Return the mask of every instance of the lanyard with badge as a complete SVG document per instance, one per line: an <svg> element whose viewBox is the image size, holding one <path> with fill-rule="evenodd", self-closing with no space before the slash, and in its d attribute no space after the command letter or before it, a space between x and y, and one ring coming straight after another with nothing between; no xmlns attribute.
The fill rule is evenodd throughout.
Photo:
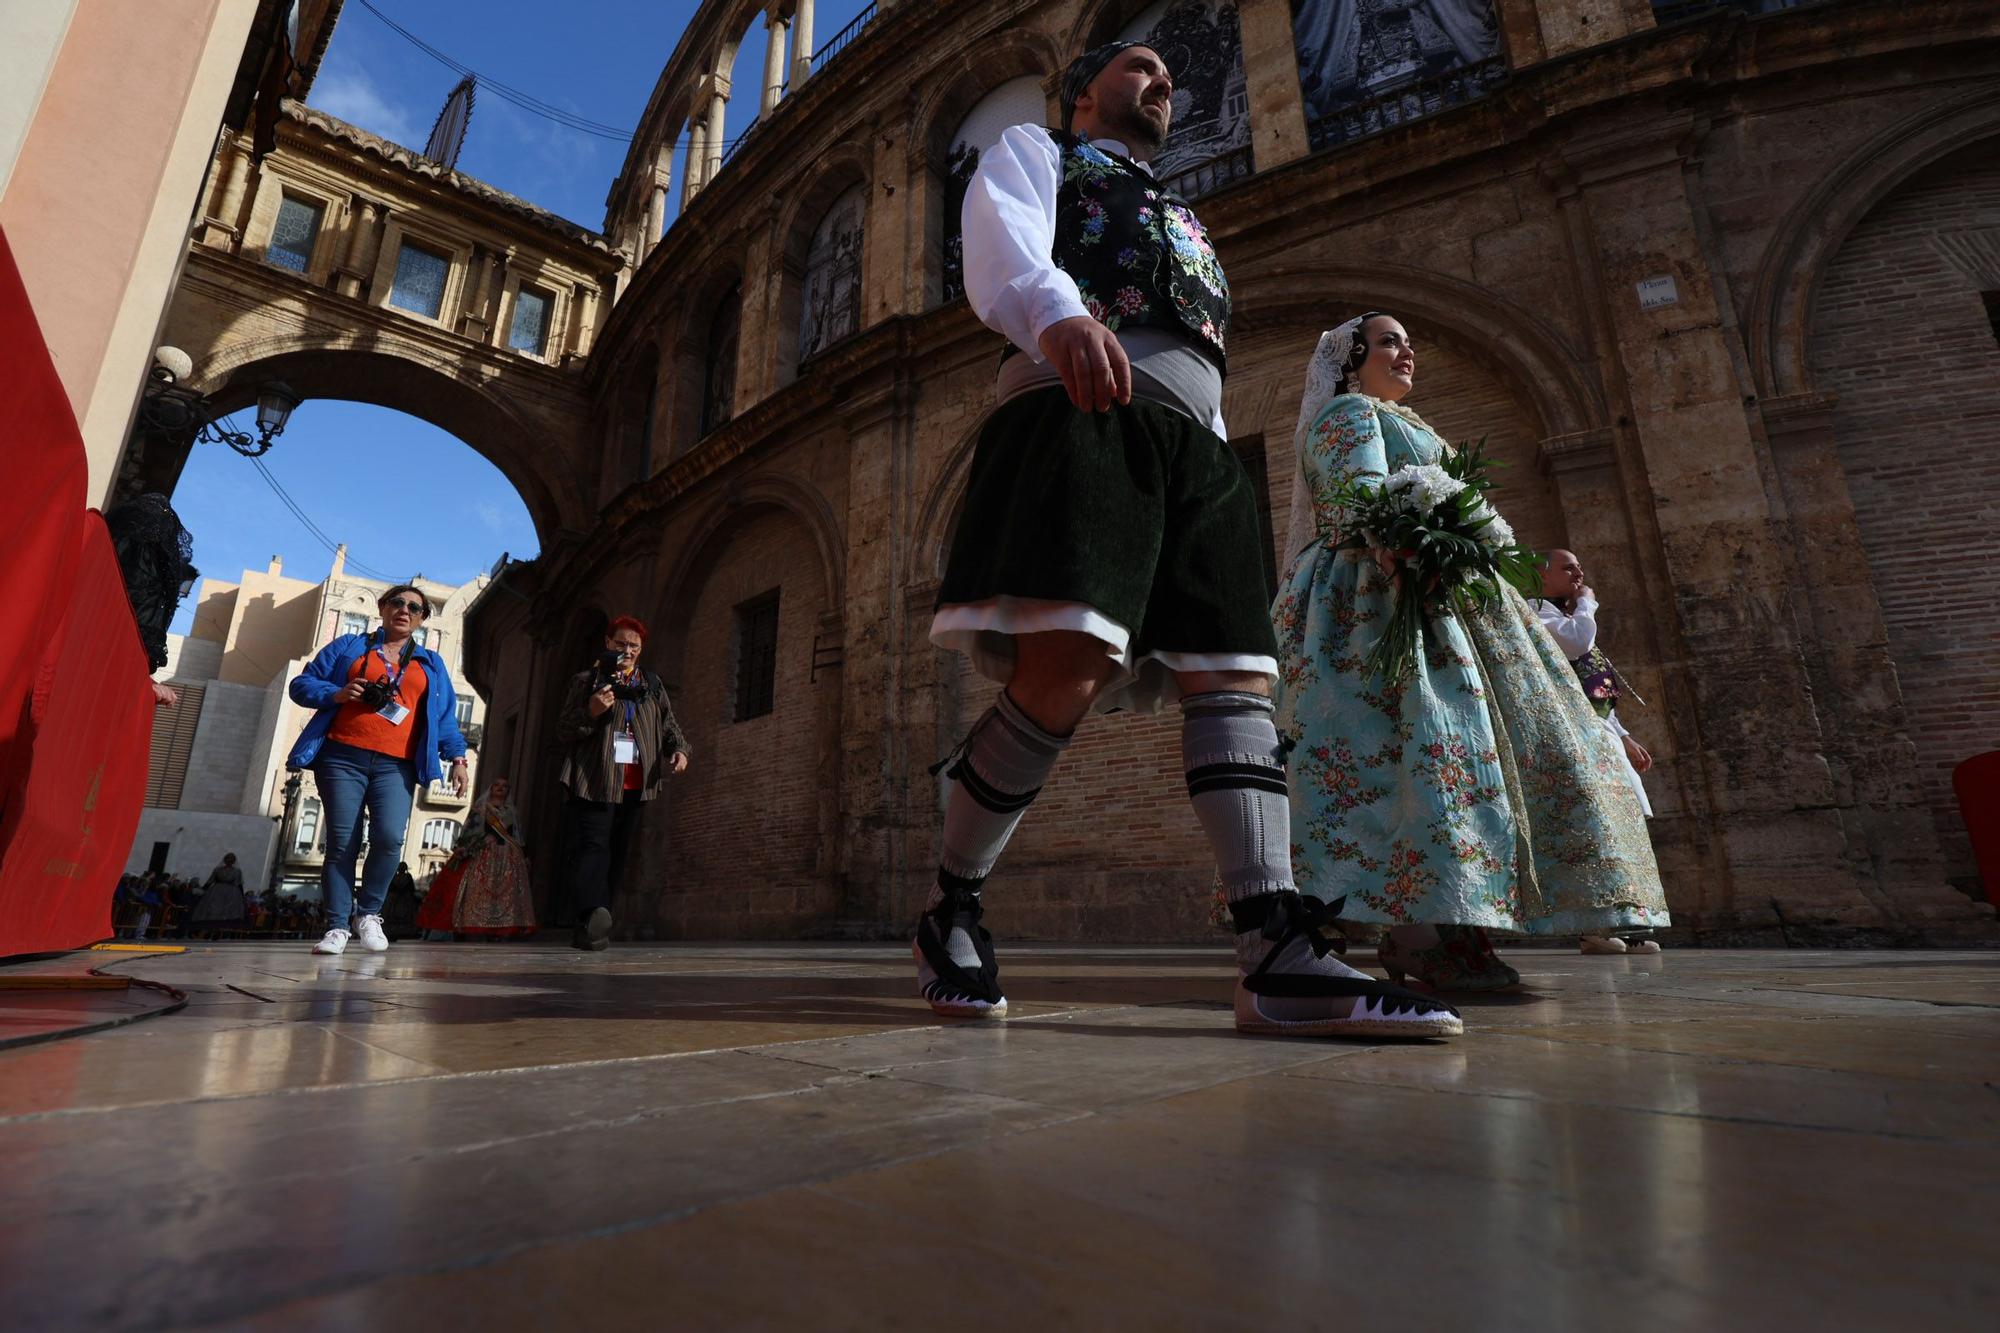
<svg viewBox="0 0 2000 1333"><path fill-rule="evenodd" d="M383 651L383 644L378 642L372 651L383 664L384 677L389 693L387 701L375 712L393 726L400 726L409 715L410 710L400 699L400 685L410 662L414 646L413 642L406 640L400 659L400 666L392 667L387 656Z"/></svg>
<svg viewBox="0 0 2000 1333"><path fill-rule="evenodd" d="M613 754L614 762L621 765L637 763L638 759L635 730L636 706L630 698L621 699L624 710L624 728L615 734L613 740Z"/></svg>

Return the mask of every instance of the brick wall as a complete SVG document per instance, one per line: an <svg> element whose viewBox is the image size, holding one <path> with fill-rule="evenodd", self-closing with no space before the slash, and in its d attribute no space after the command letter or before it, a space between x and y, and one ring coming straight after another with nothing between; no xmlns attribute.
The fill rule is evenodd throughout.
<svg viewBox="0 0 2000 1333"><path fill-rule="evenodd" d="M703 555L714 562L693 594L674 707L695 754L689 773L670 782L665 812L650 812L632 888L641 901L638 918L654 921L666 937L791 936L830 910L820 859L822 712L840 688L837 671L810 680L813 639L826 602L820 557L807 530L792 516L768 508L751 514ZM775 589L780 593L774 710L759 718L735 722L736 607Z"/></svg>
<svg viewBox="0 0 2000 1333"><path fill-rule="evenodd" d="M1903 185L1862 222L1830 263L1817 294L1809 353L1817 387L1836 392L1835 434L1897 668L1923 778L1953 880L1976 887L1976 874L1949 777L1954 764L2000 743L2000 587L1992 576L2000 514L2000 351L1981 291L2000 291L2000 147L1988 145L1939 164Z"/></svg>

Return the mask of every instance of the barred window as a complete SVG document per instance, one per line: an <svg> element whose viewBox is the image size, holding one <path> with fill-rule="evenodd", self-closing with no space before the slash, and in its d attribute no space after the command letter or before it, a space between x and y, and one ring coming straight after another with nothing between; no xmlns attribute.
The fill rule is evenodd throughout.
<svg viewBox="0 0 2000 1333"><path fill-rule="evenodd" d="M524 286L517 291L508 345L511 349L542 357L546 349L549 317L554 298L547 292Z"/></svg>
<svg viewBox="0 0 2000 1333"><path fill-rule="evenodd" d="M741 722L771 713L774 708L775 675L778 626L779 592L774 591L736 607L736 691L734 721Z"/></svg>
<svg viewBox="0 0 2000 1333"><path fill-rule="evenodd" d="M406 242L401 246L389 299L390 305L433 319L440 317L450 266L449 258Z"/></svg>
<svg viewBox="0 0 2000 1333"><path fill-rule="evenodd" d="M348 612L341 615L340 631L343 635L364 634L369 631L369 617L360 613Z"/></svg>
<svg viewBox="0 0 2000 1333"><path fill-rule="evenodd" d="M266 249L266 260L273 265L303 274L308 270L323 215L323 206L286 194L281 200L272 235Z"/></svg>
<svg viewBox="0 0 2000 1333"><path fill-rule="evenodd" d="M424 826L421 844L422 849L426 851L449 851L454 845L461 828L457 821L439 818L428 820Z"/></svg>

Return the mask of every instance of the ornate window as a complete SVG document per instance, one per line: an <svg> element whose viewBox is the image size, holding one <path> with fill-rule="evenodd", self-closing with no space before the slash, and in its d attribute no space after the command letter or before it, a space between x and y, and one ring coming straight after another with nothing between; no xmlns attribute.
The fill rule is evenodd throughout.
<svg viewBox="0 0 2000 1333"><path fill-rule="evenodd" d="M389 305L432 319L440 317L450 266L449 258L405 241L400 248L389 298Z"/></svg>
<svg viewBox="0 0 2000 1333"><path fill-rule="evenodd" d="M1311 145L1318 148L1360 138L1481 96L1506 77L1498 25L1489 0L1294 0L1294 36Z"/></svg>
<svg viewBox="0 0 2000 1333"><path fill-rule="evenodd" d="M421 848L425 851L449 851L453 846L460 831L460 824L454 820L438 818L429 820L425 823L422 835Z"/></svg>
<svg viewBox="0 0 2000 1333"><path fill-rule="evenodd" d="M353 612L343 612L340 618L340 633L344 635L365 634L369 631L370 620L365 614Z"/></svg>
<svg viewBox="0 0 2000 1333"><path fill-rule="evenodd" d="M323 215L323 206L291 195L283 195L271 237L266 249L266 261L274 265L303 275L308 271Z"/></svg>
<svg viewBox="0 0 2000 1333"><path fill-rule="evenodd" d="M554 299L550 293L523 285L517 290L508 341L509 349L539 357L546 353L549 318Z"/></svg>
<svg viewBox="0 0 2000 1333"><path fill-rule="evenodd" d="M1164 147L1150 163L1156 175L1186 197L1193 198L1252 174L1251 129L1236 0L1160 0L1142 12L1119 34L1121 39L1144 42L1155 49L1175 77L1172 126Z"/></svg>
<svg viewBox="0 0 2000 1333"><path fill-rule="evenodd" d="M1046 103L1039 78L1025 75L997 86L978 102L956 130L945 164L945 194L942 226L942 301L951 302L964 294L961 216L967 189L984 151L997 142L1004 130L1019 124L1042 124L1046 118Z"/></svg>
<svg viewBox="0 0 2000 1333"><path fill-rule="evenodd" d="M728 421L733 414L741 314L741 288L737 285L725 295L710 324L705 356L702 402L698 434L704 436Z"/></svg>
<svg viewBox="0 0 2000 1333"><path fill-rule="evenodd" d="M863 242L865 191L857 184L838 197L823 216L808 248L801 311L798 360L802 364L819 352L859 331L861 306L861 258Z"/></svg>

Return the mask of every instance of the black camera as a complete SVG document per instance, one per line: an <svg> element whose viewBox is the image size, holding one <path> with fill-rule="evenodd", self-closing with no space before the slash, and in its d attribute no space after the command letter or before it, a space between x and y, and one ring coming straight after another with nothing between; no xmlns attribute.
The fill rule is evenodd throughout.
<svg viewBox="0 0 2000 1333"><path fill-rule="evenodd" d="M648 694L648 686L643 675L636 674L628 681L620 678L622 655L615 649L605 649L595 663L595 680L594 689L611 688L617 698L630 701L642 700Z"/></svg>
<svg viewBox="0 0 2000 1333"><path fill-rule="evenodd" d="M616 649L605 649L600 655L595 664L595 675L600 682L609 682L617 676L621 667L621 654Z"/></svg>
<svg viewBox="0 0 2000 1333"><path fill-rule="evenodd" d="M362 692L358 701L369 710L379 710L388 704L394 696L394 691L387 679L365 679L360 682Z"/></svg>

